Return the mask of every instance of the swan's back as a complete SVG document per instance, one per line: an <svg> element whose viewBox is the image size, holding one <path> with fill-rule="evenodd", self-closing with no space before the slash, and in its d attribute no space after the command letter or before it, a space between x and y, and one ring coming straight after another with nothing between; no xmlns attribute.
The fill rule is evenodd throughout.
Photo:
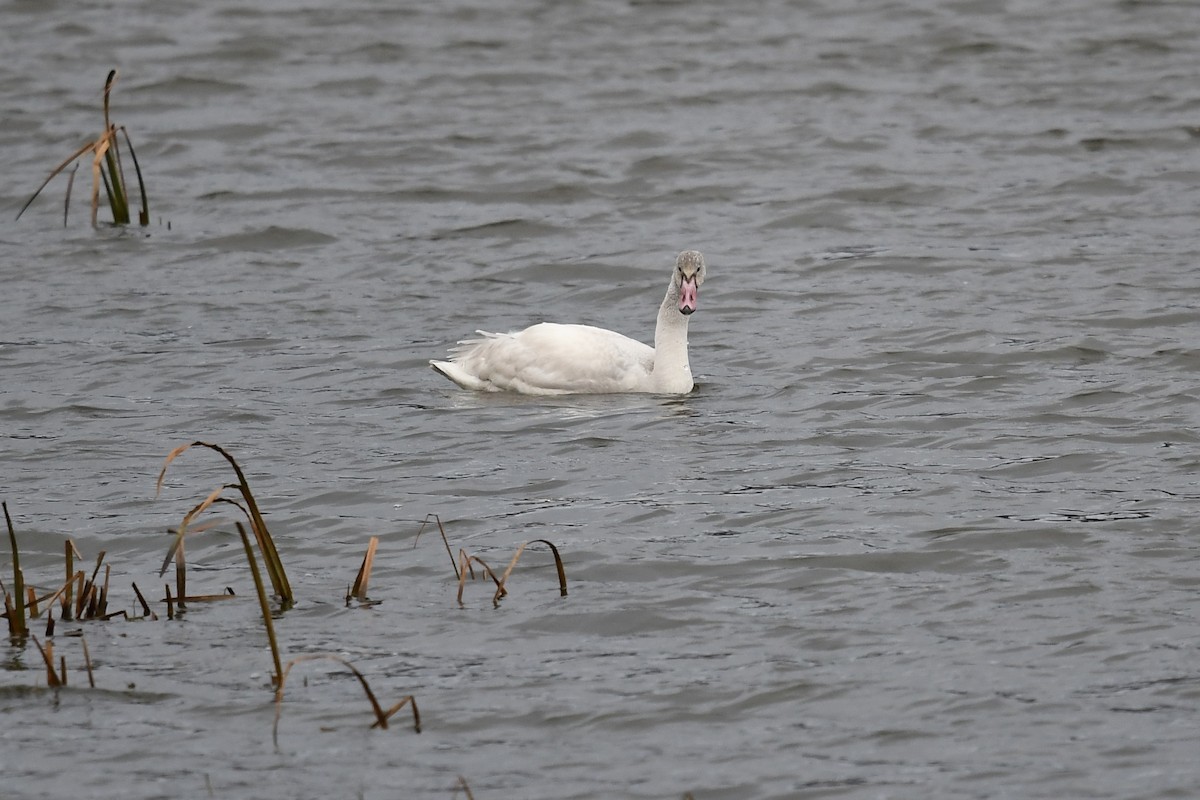
<svg viewBox="0 0 1200 800"><path fill-rule="evenodd" d="M517 332L498 334L479 331L480 338L462 341L452 352L451 360L430 362L436 370L464 388L480 391L514 391L527 394L607 393L650 391L655 349L613 331L587 325L541 323Z"/></svg>

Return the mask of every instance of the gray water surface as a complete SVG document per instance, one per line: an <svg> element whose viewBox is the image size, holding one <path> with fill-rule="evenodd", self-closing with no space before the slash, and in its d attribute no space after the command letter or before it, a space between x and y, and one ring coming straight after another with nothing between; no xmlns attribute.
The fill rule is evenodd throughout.
<svg viewBox="0 0 1200 800"><path fill-rule="evenodd" d="M27 579L47 588L59 579L65 536L91 561L103 549L113 569L110 606L136 611L131 581L157 601L168 527L230 474L215 454L193 449L173 463L157 500L154 478L171 448L201 438L235 453L267 517L299 598L275 623L286 656L329 652L354 662L386 705L415 694L424 726L374 731L358 682L332 661L296 667L274 744L269 652L231 516L188 542L195 591L235 590L242 599L193 606L177 620L60 624L55 640L73 675L68 690L50 692L35 648L6 647L0 690L0 769L4 798L452 797L460 774L478 798L577 798L1188 798L1200 791L1199 487L1200 261L1200 7L1174 2L716 2L164 3L8 3L0 27L0 139L6 164L0 235L0 494L15 517ZM691 325L692 395L534 398L469 394L427 369L458 337L550 319L602 325L647 340L674 254L700 248L711 268ZM150 228L89 228L89 164L76 177L71 222L61 227L62 177L16 222L12 218L50 168L99 130L102 78L117 66L113 119L129 129L151 193ZM499 610L482 584L467 584L462 610L444 547L419 521L435 512L453 543L502 567L522 541L549 538L563 551L571 594L560 599L546 549L526 551ZM372 534L382 538L367 608L342 602ZM95 664L96 690L82 678L81 629Z"/></svg>

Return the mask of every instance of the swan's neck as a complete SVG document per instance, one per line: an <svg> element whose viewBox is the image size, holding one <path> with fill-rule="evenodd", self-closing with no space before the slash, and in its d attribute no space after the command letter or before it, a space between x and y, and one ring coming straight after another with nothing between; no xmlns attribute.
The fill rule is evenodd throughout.
<svg viewBox="0 0 1200 800"><path fill-rule="evenodd" d="M688 317L678 310L678 291L672 283L659 310L654 341L654 365L652 376L657 391L667 393L685 393L691 391L694 385L688 357Z"/></svg>

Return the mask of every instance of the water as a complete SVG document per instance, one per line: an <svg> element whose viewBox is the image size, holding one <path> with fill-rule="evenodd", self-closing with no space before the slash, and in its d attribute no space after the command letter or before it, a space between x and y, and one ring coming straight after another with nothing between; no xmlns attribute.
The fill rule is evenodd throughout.
<svg viewBox="0 0 1200 800"><path fill-rule="evenodd" d="M156 599L167 528L229 475L214 454L193 449L173 464L157 500L153 482L169 449L198 438L226 445L243 464L288 566L300 602L276 621L285 656L332 652L354 662L386 705L414 693L425 728L373 731L359 685L332 661L296 667L273 744L269 657L253 601L194 605L180 621L59 625L57 652L68 659L70 689L49 693L34 649L7 648L0 697L0 757L5 797L98 797L451 797L460 774L478 798L895 798L1191 798L1200 787L1196 500L1200 307L1196 290L1200 11L1189 3L1119 2L720 3L296 4L12 3L4 11L0 77L7 219L0 233L0 492L15 517L27 576L48 587L60 572L64 536L113 564L112 605L135 611L130 581ZM426 368L475 327L504 330L545 318L599 324L647 339L675 252L702 249L711 269L690 329L697 390L687 397L528 398L469 395ZM96 133L104 74L121 68L112 115L130 130L151 191L149 229L89 229L86 167L78 175L70 225L61 228L62 178L16 223L11 217L54 164ZM563 550L571 594L560 599L547 554L528 550L498 611L483 585L467 585L462 610L442 543L418 526L437 512L454 544L503 566L521 541L547 537ZM252 592L227 512L189 547L193 590ZM368 609L342 603L371 534L382 537ZM77 629L86 636L99 688L85 689Z"/></svg>

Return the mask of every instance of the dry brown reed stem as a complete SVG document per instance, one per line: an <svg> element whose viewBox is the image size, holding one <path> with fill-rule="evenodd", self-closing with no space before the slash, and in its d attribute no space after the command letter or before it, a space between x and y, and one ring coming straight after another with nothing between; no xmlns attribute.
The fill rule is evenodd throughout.
<svg viewBox="0 0 1200 800"><path fill-rule="evenodd" d="M377 536L372 536L369 541L367 550L351 590L350 596L363 602L367 601L366 593L379 540Z"/></svg>
<svg viewBox="0 0 1200 800"><path fill-rule="evenodd" d="M214 490L203 500L186 513L179 528L171 531L176 535L165 557L159 573L160 577L165 573L173 558L176 562L178 574L180 562L184 560L184 536L189 532L198 532L199 526L189 528L191 520L215 503L223 499L219 496L227 489L237 487L233 484L225 484Z"/></svg>
<svg viewBox="0 0 1200 800"><path fill-rule="evenodd" d="M184 540L181 535L177 541L177 546L175 550L175 568L176 592L178 608L182 611L186 609L187 596L186 589L186 550Z"/></svg>
<svg viewBox="0 0 1200 800"><path fill-rule="evenodd" d="M82 571L78 573L76 577L81 585L77 595L74 615L76 619L89 619L102 615L100 591L96 584L96 579L105 557L105 551L100 551L90 579L84 579Z"/></svg>
<svg viewBox="0 0 1200 800"><path fill-rule="evenodd" d="M103 615L107 613L107 602L109 585L111 574L111 565L105 564L105 580L100 592L99 607L99 614Z"/></svg>
<svg viewBox="0 0 1200 800"><path fill-rule="evenodd" d="M143 610L143 616L151 618L153 620L158 620L157 616L150 608L142 593L135 583L132 583L132 587L139 602Z"/></svg>
<svg viewBox="0 0 1200 800"><path fill-rule="evenodd" d="M238 597L231 589L227 587L226 591L218 594L190 595L184 598L187 602L213 602L234 599Z"/></svg>
<svg viewBox="0 0 1200 800"><path fill-rule="evenodd" d="M81 572L69 577L67 581L55 591L42 597L39 601L46 605L48 614L51 613L50 606L57 601L59 602L62 610L61 617L64 621L72 619L71 611L67 602L66 597L72 590L76 581L80 580Z"/></svg>
<svg viewBox="0 0 1200 800"><path fill-rule="evenodd" d="M291 606L294 601L292 590L276 548L243 472L235 459L228 452L218 445L196 440L189 444L179 446L168 454L160 471L156 485L156 496L161 490L167 469L173 460L193 446L200 446L213 450L225 458L235 472L239 483L228 485L241 493L250 517L252 531L263 555L264 565L275 592L282 600L285 606ZM177 533L177 542L181 543L186 530L186 523L203 508L198 507L186 516ZM209 495L208 505L215 501L219 491Z"/></svg>
<svg viewBox="0 0 1200 800"><path fill-rule="evenodd" d="M63 208L63 219L64 227L66 227L69 217L70 199L76 174L80 165L76 160L68 176L67 187L64 197ZM46 181L38 191L39 193L54 176L55 172L52 172ZM26 204L27 206L36 198L37 192ZM84 150L79 151L78 155L82 155L86 150L86 146ZM22 208L22 213L26 209Z"/></svg>
<svg viewBox="0 0 1200 800"><path fill-rule="evenodd" d="M534 539L522 543L517 550L499 581L496 593L493 598L494 606L498 607L500 599L507 594L506 584L509 577L527 546L534 543L543 543L549 547L553 556L558 575L560 591L560 596L567 596L567 585L564 566L556 545L545 539Z"/></svg>
<svg viewBox="0 0 1200 800"><path fill-rule="evenodd" d="M483 569L486 575L492 578L497 587L497 592L503 592L500 580L488 564L478 557L469 555L465 549L460 549L459 554L458 582L457 599L460 608L464 606L462 598L465 582L468 571L474 579L474 574L470 567L472 562L479 564Z"/></svg>
<svg viewBox="0 0 1200 800"><path fill-rule="evenodd" d="M81 641L86 669L90 688L95 688L95 682L89 650L87 644L86 639L81 636Z"/></svg>
<svg viewBox="0 0 1200 800"><path fill-rule="evenodd" d="M201 532L215 526L216 521L193 525L188 525L194 517L216 503L221 502L233 505L240 509L250 521L250 514L245 507L233 500L218 495L228 488L238 488L233 484L228 484L217 489L185 515L181 528L175 531L176 535L160 569L160 577L166 570L174 557L177 588L176 592L181 610L186 608L186 602L213 597L214 596L191 596L186 593L186 562L184 534Z"/></svg>
<svg viewBox="0 0 1200 800"><path fill-rule="evenodd" d="M24 637L17 633L16 623L17 613L10 594L5 587L3 590L5 611L3 611L9 627L9 633L10 639L16 640Z"/></svg>
<svg viewBox="0 0 1200 800"><path fill-rule="evenodd" d="M80 611L80 606L86 602L85 590L86 580L86 574L81 570L76 573L76 586L74 590L75 600L75 607L72 612L74 617L78 618Z"/></svg>
<svg viewBox="0 0 1200 800"><path fill-rule="evenodd" d="M269 603L255 556L245 529L239 521L237 528L243 543L245 552L252 574L272 654L275 670L271 682L277 687L282 687L283 675L280 656Z"/></svg>
<svg viewBox="0 0 1200 800"><path fill-rule="evenodd" d="M461 788L465 794L467 800L474 800L474 798L470 788L466 780L463 776L459 775L458 777L458 783L455 787L454 794L451 799L458 797L458 790Z"/></svg>
<svg viewBox="0 0 1200 800"><path fill-rule="evenodd" d="M447 553L456 575L456 579L460 577L457 564L440 518L437 514L427 514L420 527L414 540L414 550L419 540L420 536L425 527L429 522L431 517L435 520Z"/></svg>
<svg viewBox="0 0 1200 800"><path fill-rule="evenodd" d="M414 724L414 730L417 734L421 732L420 718L419 710L414 695L406 695L384 713L384 720L390 720L394 714L407 705L411 705ZM372 729L387 726L382 724L377 719L371 726Z"/></svg>
<svg viewBox="0 0 1200 800"><path fill-rule="evenodd" d="M364 675L347 660L331 654L309 654L299 656L289 661L283 671L277 686L275 697L276 710L273 731L274 742L278 745L278 726L281 713L286 679L293 667L301 663L317 660L330 660L341 664L351 671L358 680L371 705L376 720L371 727L388 728L388 718L406 705L411 705L415 732L420 733L420 717L415 698L411 695L406 696L389 710L384 712Z"/></svg>
<svg viewBox="0 0 1200 800"><path fill-rule="evenodd" d="M7 503L3 501L2 506L10 541L13 573L13 587L12 598L5 592L5 605L8 618L9 632L11 637L21 639L28 635L28 630L25 611L24 599L26 594L23 573L20 566L19 549L12 520L7 507Z"/></svg>
<svg viewBox="0 0 1200 800"><path fill-rule="evenodd" d="M55 669L53 655L53 642L47 642L45 647L37 640L36 636L31 636L32 640L39 651L45 664L47 671L47 683L50 688L57 688L65 684L65 664L63 671L63 676L61 680Z"/></svg>
<svg viewBox="0 0 1200 800"><path fill-rule="evenodd" d="M65 577L66 581L64 585L65 591L62 606L62 616L64 620L69 620L71 612L70 607L72 599L71 595L74 577L74 556L76 552L73 541L68 538L64 544Z"/></svg>
<svg viewBox="0 0 1200 800"><path fill-rule="evenodd" d="M40 617L38 598L34 587L26 587L26 597L25 601L28 609L28 616L31 620Z"/></svg>
<svg viewBox="0 0 1200 800"><path fill-rule="evenodd" d="M201 513L217 502L229 502L242 508L239 504L221 496L225 490L238 488L236 484L225 484L216 488L199 503L187 512L178 528L167 531L175 534L172 544L165 557L160 572L160 576L165 573L173 558L178 562L180 558L179 551L183 549L184 536L189 532L196 533L203 529L199 526L191 526L191 521Z"/></svg>

